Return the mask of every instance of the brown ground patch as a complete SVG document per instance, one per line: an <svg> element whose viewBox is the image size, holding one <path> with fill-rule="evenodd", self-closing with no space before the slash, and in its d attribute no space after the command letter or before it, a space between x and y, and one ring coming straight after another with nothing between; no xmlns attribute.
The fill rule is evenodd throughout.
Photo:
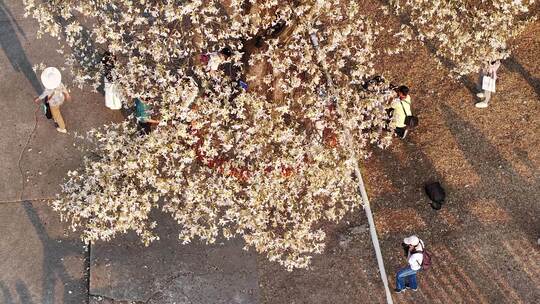
<svg viewBox="0 0 540 304"><path fill-rule="evenodd" d="M426 47L417 47L414 54L408 53L389 58L381 58L377 65L378 70L389 71L385 78L408 85L411 89L414 110L420 119L420 126L404 141L396 140L390 149L383 151L376 149L372 157L362 166L380 236L381 245L390 282L393 288L395 271L405 263L400 246L403 237L416 232L435 253L433 269L419 275L420 290L394 296L394 301L402 303L538 303L540 299L540 257L537 239L540 235L540 169L540 52L540 20L514 41L515 51L499 70L498 92L494 96L488 109L475 109L476 74L457 82L449 79L447 70L437 68L432 54ZM326 252L314 258L313 269L288 272L261 256L259 263L262 303L379 303L385 301L369 234L358 235L346 250L336 245L337 234L348 226L366 223L364 212L358 211L337 227L332 227ZM441 211L432 210L422 188L424 183L432 180L440 180L447 192L447 200ZM389 26L399 25L399 19L380 20ZM368 0L366 12L376 12Z"/></svg>
<svg viewBox="0 0 540 304"><path fill-rule="evenodd" d="M378 233L382 235L389 233L397 233L405 231L408 232L413 233L426 227L426 225L416 210L412 208L405 208L400 210L381 208L375 215L375 220Z"/></svg>
<svg viewBox="0 0 540 304"><path fill-rule="evenodd" d="M496 203L492 202L483 202L482 201L471 204L471 208L470 208L472 212L482 224L502 224L507 223L510 219L510 215L506 211L499 207Z"/></svg>

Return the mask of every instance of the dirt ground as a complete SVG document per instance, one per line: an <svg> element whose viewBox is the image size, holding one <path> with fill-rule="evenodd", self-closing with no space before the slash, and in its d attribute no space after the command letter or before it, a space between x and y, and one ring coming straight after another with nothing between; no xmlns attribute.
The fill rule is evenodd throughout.
<svg viewBox="0 0 540 304"><path fill-rule="evenodd" d="M419 274L420 291L394 295L395 303L540 303L540 222L540 142L540 20L513 42L517 49L499 70L498 90L488 109L475 109L475 74L456 83L447 78L447 69L437 69L433 54L425 47L415 47L416 52L390 58L380 58L376 69L387 71L386 78L410 86L415 113L420 117L420 126L403 141L398 140L387 150L374 150L373 156L362 165L378 230L390 285L393 289L395 271L406 264L400 245L402 238L414 233L421 237L434 254L434 268ZM23 3L16 0L5 0L0 3L0 32L3 104L8 111L2 111L3 135L0 143L2 172L0 184L0 260L0 303L83 303L90 296L89 303L134 303L109 299L90 293L91 255L97 256L98 247L88 250L75 235L67 236L57 214L44 201L56 195L67 171L80 165L80 155L73 145L72 136L56 133L52 124L40 115L36 125L32 100L42 89L31 66L42 61L50 65L61 66L64 58L54 50L55 39L36 40L36 20L23 18ZM329 226L327 252L314 257L311 269L288 272L263 256L258 256L259 303L275 304L386 303L363 210L357 210L339 225ZM83 133L93 127L124 119L105 108L101 95L74 89L69 83L75 100L61 109L71 132ZM447 200L441 211L432 210L422 188L424 183L433 180L441 181L447 192ZM199 283L200 294L207 296L220 285L226 294L234 288L235 280L216 276L215 285ZM163 257L174 253L173 247L162 250L151 257L149 253L130 247L164 269ZM121 274L142 272L135 257L130 268L122 266L125 255L111 253L118 263ZM201 250L193 257L194 265L208 263L207 251ZM375 13L375 4L382 0L364 0L363 5L367 13ZM177 264L170 263L172 271L185 271L186 262L179 259ZM112 285L106 286L117 291L147 288L127 283L124 290ZM398 18L380 21L384 25L399 26ZM174 288L201 282L202 275L189 284L171 284ZM184 298L178 293L170 296L171 301ZM167 268L164 277L156 276L157 282L169 276ZM20 186L24 178L28 179L25 189ZM20 156L22 167L19 173L18 162ZM126 249L131 243L121 243Z"/></svg>
<svg viewBox="0 0 540 304"><path fill-rule="evenodd" d="M378 62L378 70L388 71L385 78L410 86L414 110L420 120L420 126L403 141L396 140L388 150L376 149L363 168L391 288L395 286L395 271L406 264L400 245L403 238L414 233L424 240L434 254L434 267L419 275L419 291L393 295L396 303L540 303L540 224L538 217L540 210L540 62L540 21L536 23L513 42L515 50L499 69L498 90L487 109L475 109L477 75L471 75L460 81L451 81L445 68L436 68L435 56L425 47L418 46L414 53L408 53ZM384 293L368 232L350 233L350 228L367 224L363 210L358 210L339 226L331 226L326 253L314 258L312 269L289 272L260 256L259 263L261 302L271 304L288 303L385 303ZM446 203L440 211L432 210L422 187L428 181L439 181L447 191ZM340 247L339 241L345 237L352 241Z"/></svg>

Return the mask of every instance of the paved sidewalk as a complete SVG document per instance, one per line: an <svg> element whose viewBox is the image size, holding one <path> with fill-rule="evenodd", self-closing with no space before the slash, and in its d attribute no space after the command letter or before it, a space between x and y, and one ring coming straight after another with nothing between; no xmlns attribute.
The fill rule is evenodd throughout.
<svg viewBox="0 0 540 304"><path fill-rule="evenodd" d="M233 241L211 246L196 244L182 246L176 237L177 224L170 221L162 221L160 233L162 240L145 249L132 234L111 243L91 246L89 252L76 234L65 235L67 226L59 221L59 215L52 211L43 199L54 197L60 190L60 186L68 171L80 166L81 154L74 146L74 135L113 121L120 121L124 118L119 112L106 109L102 95L80 90L72 86L69 73L63 73L65 85L70 88L73 101L62 106L62 112L70 134L61 134L56 131L51 120L47 120L31 100L43 90L38 78L31 67L42 62L50 66L63 67L63 59L56 51L57 41L47 37L40 40L36 39L37 24L34 20L24 18L22 0L0 1L0 89L4 111L0 112L0 152L0 232L0 304L40 304L117 303L121 300L140 301L151 303L256 303L258 298L258 285L255 256L242 250L243 242ZM23 175L19 170L18 162L19 158Z"/></svg>
<svg viewBox="0 0 540 304"><path fill-rule="evenodd" d="M169 216L161 214L158 220L158 233L160 240L155 242L148 247L144 247L138 238L133 234L118 239L110 243L91 246L91 269L90 294L118 300L125 300L159 304L187 303L214 304L245 304L258 303L258 279L256 254L242 250L243 241L237 240L224 241L211 245L207 245L197 242L183 246L178 239L178 227Z"/></svg>
<svg viewBox="0 0 540 304"><path fill-rule="evenodd" d="M0 202L10 202L28 199L32 200L52 197L59 192L61 183L67 171L78 167L80 160L80 153L73 145L73 136L75 132L82 133L93 127L101 126L108 122L122 120L122 115L117 111L110 111L104 105L104 97L96 93L84 92L72 86L69 73L63 72L64 83L71 91L73 102L62 105L62 112L70 134L61 134L56 132L52 120L47 120L32 99L42 92L40 80L31 67L42 62L47 65L63 68L63 58L56 51L57 41L46 36L41 39L36 39L37 23L32 19L24 18L22 1L14 0L0 3L0 44L2 48L0 52L0 91L4 111L0 112L1 129L0 150ZM37 120L37 128L27 147L23 149L33 130ZM18 167L18 160L22 153L21 165L23 172L22 177ZM22 179L26 181L25 191L21 199Z"/></svg>
<svg viewBox="0 0 540 304"><path fill-rule="evenodd" d="M21 203L5 204L0 205L0 268L0 304L30 304L85 303L87 299L87 290L88 282L86 266L87 260L86 248L76 235L65 235L65 226L60 224L58 215L41 202L25 202Z"/></svg>

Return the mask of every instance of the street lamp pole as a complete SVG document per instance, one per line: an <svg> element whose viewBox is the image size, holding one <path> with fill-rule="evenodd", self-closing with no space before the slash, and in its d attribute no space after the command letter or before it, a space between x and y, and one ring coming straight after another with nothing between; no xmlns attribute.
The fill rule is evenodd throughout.
<svg viewBox="0 0 540 304"><path fill-rule="evenodd" d="M381 278L385 289L387 304L393 304L392 298L388 284L388 280L381 251L377 233L369 201L363 180L358 163L355 158L355 173L358 179L359 187L363 203L363 207L366 214L368 220L371 239L374 247L375 252Z"/></svg>
<svg viewBox="0 0 540 304"><path fill-rule="evenodd" d="M350 155L353 155L352 160L354 167L355 174L358 180L358 188L360 192L362 200L362 204L368 220L371 239L374 247L380 275L384 286L386 296L387 304L393 304L393 300L389 288L387 275L385 269L384 262L372 213L366 189L363 180L360 168L358 162L353 150ZM334 90L334 85L330 74L320 58L319 54L317 54L319 62L321 62L323 70L325 73L327 79L327 83L330 89ZM318 38L316 33L311 33L310 36L311 41L315 49L318 50L319 43L318 42ZM352 136L348 136L350 132L349 132L348 128L345 129L347 141L351 140ZM348 147L352 147L351 143L348 142ZM327 94L332 98L332 94ZM335 108L339 108L339 104Z"/></svg>

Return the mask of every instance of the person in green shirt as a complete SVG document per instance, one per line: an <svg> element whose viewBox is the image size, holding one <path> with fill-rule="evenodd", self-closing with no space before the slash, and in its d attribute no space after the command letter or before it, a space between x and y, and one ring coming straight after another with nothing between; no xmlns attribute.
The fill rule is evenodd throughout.
<svg viewBox="0 0 540 304"><path fill-rule="evenodd" d="M135 97L135 115L138 125L139 129L145 135L151 132L151 125L156 123L156 125L160 123L160 121L151 118L152 111L149 105L140 99Z"/></svg>

